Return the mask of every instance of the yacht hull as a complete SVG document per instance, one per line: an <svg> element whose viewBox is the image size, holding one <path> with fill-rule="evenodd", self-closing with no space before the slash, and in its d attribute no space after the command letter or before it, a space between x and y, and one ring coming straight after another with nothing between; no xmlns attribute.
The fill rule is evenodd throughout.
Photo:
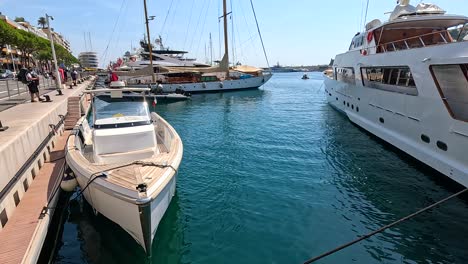
<svg viewBox="0 0 468 264"><path fill-rule="evenodd" d="M429 98L408 97L408 95L391 93L374 89L369 89L360 85L350 85L325 77L325 84L328 103L337 111L347 116L351 122L399 149L443 174L461 184L468 187L468 163L466 155L459 155L468 148L468 128L459 122L447 116L443 119L439 119L445 112L437 113L434 109L436 105L441 103ZM446 143L449 147L448 151L441 150L434 142L436 138ZM430 135L432 142L428 143L421 140L424 135ZM452 133L455 127L460 134ZM432 110L427 109L427 105L432 105ZM441 104L440 111L445 110Z"/></svg>
<svg viewBox="0 0 468 264"><path fill-rule="evenodd" d="M201 93L208 93L228 91L239 90L256 89L260 87L266 83L272 76L271 74L267 74L262 76L247 78L245 79L227 80L216 82L206 82L188 83L166 84L162 84L162 88L163 92L174 92L179 89L192 94ZM131 84L132 87L138 87L147 88L149 84Z"/></svg>

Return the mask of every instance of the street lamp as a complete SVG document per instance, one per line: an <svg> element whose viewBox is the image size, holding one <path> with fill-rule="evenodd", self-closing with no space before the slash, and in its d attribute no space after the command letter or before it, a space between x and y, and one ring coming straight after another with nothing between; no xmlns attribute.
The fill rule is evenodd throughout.
<svg viewBox="0 0 468 264"><path fill-rule="evenodd" d="M11 60L13 67L13 71L17 74L19 73L16 71L16 67L13 55L12 50L10 45L7 45L7 53L9 53L11 58Z"/></svg>
<svg viewBox="0 0 468 264"><path fill-rule="evenodd" d="M46 14L46 21L48 29L48 37L50 41L51 45L52 54L55 70L55 74L56 76L55 81L56 87L58 94L56 95L63 95L61 89L61 77L59 72L58 67L55 49L54 45L53 38L50 25L49 18L54 21L53 17Z"/></svg>

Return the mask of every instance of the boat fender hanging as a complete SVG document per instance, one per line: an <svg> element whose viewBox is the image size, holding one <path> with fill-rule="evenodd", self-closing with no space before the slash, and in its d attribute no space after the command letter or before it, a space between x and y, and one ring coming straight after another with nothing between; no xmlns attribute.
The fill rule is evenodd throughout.
<svg viewBox="0 0 468 264"><path fill-rule="evenodd" d="M364 56L366 56L368 54L367 50L361 50L361 54Z"/></svg>
<svg viewBox="0 0 468 264"><path fill-rule="evenodd" d="M370 43L373 39L373 33L371 30L369 33L368 31L367 38L368 43Z"/></svg>
<svg viewBox="0 0 468 264"><path fill-rule="evenodd" d="M61 189L66 192L72 192L76 188L78 184L76 178L77 177L74 177L73 173L67 173L63 179L62 180L60 184Z"/></svg>
<svg viewBox="0 0 468 264"><path fill-rule="evenodd" d="M220 82L219 85L220 88L223 88L224 86L222 82Z"/></svg>
<svg viewBox="0 0 468 264"><path fill-rule="evenodd" d="M203 89L204 88L206 88L206 83L204 81L202 84Z"/></svg>

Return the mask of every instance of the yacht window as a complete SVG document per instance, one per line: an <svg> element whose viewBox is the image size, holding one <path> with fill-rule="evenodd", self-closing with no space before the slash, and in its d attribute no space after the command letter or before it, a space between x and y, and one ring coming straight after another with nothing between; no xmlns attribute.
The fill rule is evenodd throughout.
<svg viewBox="0 0 468 264"><path fill-rule="evenodd" d="M362 79L363 81L363 85L367 87L393 92L401 93L411 95L416 95L418 94L415 82L413 76L409 67L404 66L402 67L371 67L361 68Z"/></svg>
<svg viewBox="0 0 468 264"><path fill-rule="evenodd" d="M458 120L468 122L468 64L457 64L453 65L432 65L430 68L435 82L438 88L443 101L452 117Z"/></svg>
<svg viewBox="0 0 468 264"><path fill-rule="evenodd" d="M114 127L125 127L125 124L135 124L137 125L149 123L150 118L149 115L149 109L147 104L142 97L135 97L125 96L122 98L112 98L109 96L98 96L94 98L94 111L95 115L94 126L96 128L105 128L105 125L111 125Z"/></svg>
<svg viewBox="0 0 468 264"><path fill-rule="evenodd" d="M350 67L344 67L342 68L337 68L336 72L337 72L336 76L336 80L342 82L344 82L350 84L355 84L355 73L354 68Z"/></svg>

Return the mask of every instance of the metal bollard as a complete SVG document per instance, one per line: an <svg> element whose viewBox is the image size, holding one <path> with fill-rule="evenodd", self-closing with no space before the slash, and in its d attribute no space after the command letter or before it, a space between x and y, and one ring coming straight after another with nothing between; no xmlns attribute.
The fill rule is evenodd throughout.
<svg viewBox="0 0 468 264"><path fill-rule="evenodd" d="M0 132L6 131L9 127L7 126L4 127L2 124L1 120L0 122Z"/></svg>
<svg viewBox="0 0 468 264"><path fill-rule="evenodd" d="M11 97L9 87L8 79L7 78L6 83L8 96L9 100Z"/></svg>
<svg viewBox="0 0 468 264"><path fill-rule="evenodd" d="M17 79L16 83L17 87L17 92L19 96L20 94L19 81Z"/></svg>

